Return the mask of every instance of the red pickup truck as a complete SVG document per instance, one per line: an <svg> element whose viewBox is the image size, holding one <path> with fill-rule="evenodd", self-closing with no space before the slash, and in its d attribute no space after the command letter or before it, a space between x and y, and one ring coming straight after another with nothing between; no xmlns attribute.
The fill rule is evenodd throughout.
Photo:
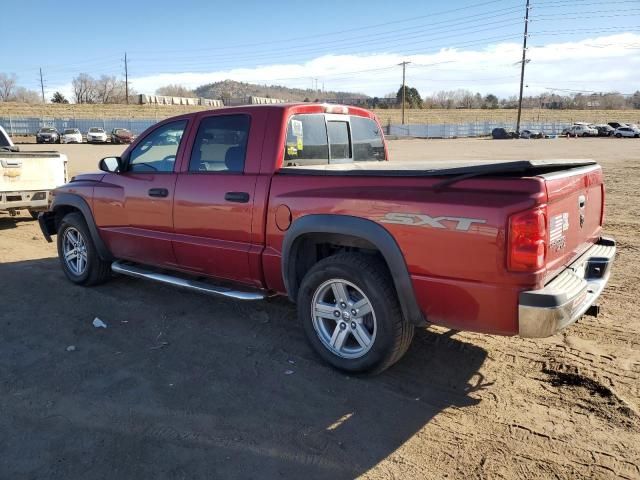
<svg viewBox="0 0 640 480"><path fill-rule="evenodd" d="M38 218L47 241L55 234L62 268L69 280L79 285L94 285L109 279L112 272L163 282L197 291L244 300L257 300L272 295L286 295L297 304L299 318L313 348L334 367L353 372L379 372L397 361L407 350L416 327L431 323L458 329L504 335L539 337L552 335L587 313L596 314L594 303L607 282L615 252L615 241L602 236L605 194L601 167L591 161L521 161L486 163L389 162L383 134L375 115L361 108L307 103L240 107L194 113L167 119L145 131L121 156L100 160L101 173L80 175L55 191L50 209Z"/></svg>

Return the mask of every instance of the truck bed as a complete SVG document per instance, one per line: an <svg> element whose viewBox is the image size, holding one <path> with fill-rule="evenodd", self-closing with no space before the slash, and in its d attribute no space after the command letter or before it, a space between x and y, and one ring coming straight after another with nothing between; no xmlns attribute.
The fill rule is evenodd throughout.
<svg viewBox="0 0 640 480"><path fill-rule="evenodd" d="M587 159L554 159L552 160L523 160L488 162L461 160L419 162L363 162L337 163L325 165L289 166L281 168L277 173L284 174L302 175L353 176L387 176L410 177L468 176L497 175L515 173L523 175L538 175L582 166L595 165L595 161Z"/></svg>

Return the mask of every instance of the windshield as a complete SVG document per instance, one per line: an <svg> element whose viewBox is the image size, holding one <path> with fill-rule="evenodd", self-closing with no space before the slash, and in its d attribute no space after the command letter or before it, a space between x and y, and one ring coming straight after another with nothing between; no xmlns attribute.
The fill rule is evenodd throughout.
<svg viewBox="0 0 640 480"><path fill-rule="evenodd" d="M89 131L91 133L103 133L104 131L103 129L94 127L92 128L90 128Z"/></svg>
<svg viewBox="0 0 640 480"><path fill-rule="evenodd" d="M40 131L42 133L54 133L55 131L55 129L53 128L41 128Z"/></svg>
<svg viewBox="0 0 640 480"><path fill-rule="evenodd" d="M126 129L117 129L116 128L115 133L121 135L126 135L131 133Z"/></svg>
<svg viewBox="0 0 640 480"><path fill-rule="evenodd" d="M65 131L64 129L64 134L75 134L80 132L76 129L66 129Z"/></svg>

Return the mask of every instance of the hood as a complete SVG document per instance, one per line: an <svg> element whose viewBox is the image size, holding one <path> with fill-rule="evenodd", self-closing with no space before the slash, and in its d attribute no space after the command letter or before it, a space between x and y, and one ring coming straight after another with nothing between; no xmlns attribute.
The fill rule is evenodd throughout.
<svg viewBox="0 0 640 480"><path fill-rule="evenodd" d="M86 173L77 175L72 178L71 182L100 182L106 174L98 171L93 173Z"/></svg>
<svg viewBox="0 0 640 480"><path fill-rule="evenodd" d="M87 136L88 135L93 136L106 136L106 133L104 132L88 132Z"/></svg>

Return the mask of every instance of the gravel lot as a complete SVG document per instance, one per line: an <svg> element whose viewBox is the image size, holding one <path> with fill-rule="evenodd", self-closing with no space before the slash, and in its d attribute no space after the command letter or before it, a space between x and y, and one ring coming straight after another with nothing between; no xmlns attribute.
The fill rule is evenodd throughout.
<svg viewBox="0 0 640 480"><path fill-rule="evenodd" d="M53 244L46 244L31 217L0 217L0 478L186 478L526 478L640 478L640 298L640 223L637 216L640 205L640 140L576 139L501 141L464 139L390 141L394 160L565 158L594 158L604 165L608 196L606 231L619 241L619 255L598 319L586 317L559 336L541 340L498 337L428 328L420 331L404 360L374 379L349 377L330 369L311 352L297 323L294 308L284 300L248 304L212 298L138 280L119 278L92 290L73 286L63 278ZM124 146L55 145L69 156L71 174L95 169L99 158L120 153ZM92 327L96 316L109 325L105 330ZM24 145L23 150L48 150L51 146Z"/></svg>

